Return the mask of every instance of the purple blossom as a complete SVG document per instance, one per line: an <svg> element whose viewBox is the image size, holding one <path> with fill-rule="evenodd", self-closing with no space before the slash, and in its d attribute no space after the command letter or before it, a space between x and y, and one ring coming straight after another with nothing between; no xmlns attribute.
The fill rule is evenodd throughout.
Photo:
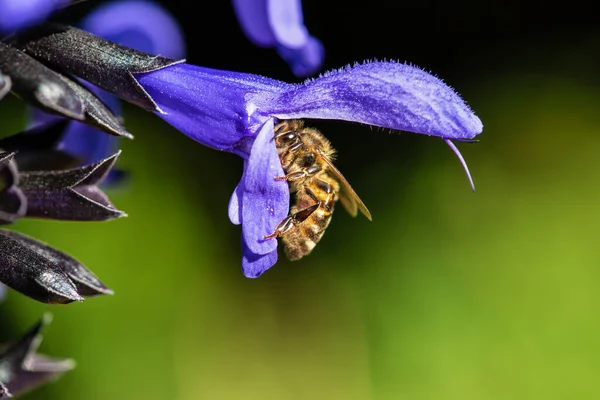
<svg viewBox="0 0 600 400"><path fill-rule="evenodd" d="M235 153L244 159L243 175L230 200L229 217L234 224L242 224L242 266L245 276L254 278L259 276L277 261L277 239L263 240L288 213L290 192L287 183L273 178L284 174L273 139L274 125L277 120L309 118L343 120L440 137L452 145L449 139L468 140L482 132L482 123L459 96L439 79L413 66L392 62L370 62L330 72L301 84L290 84L250 74L216 70L185 64L173 65L156 71L135 75L138 81L164 112L160 117L196 141L215 149ZM461 160L460 152L453 147Z"/></svg>
<svg viewBox="0 0 600 400"><path fill-rule="evenodd" d="M106 3L98 7L93 11L82 21L81 28L87 31L122 45L146 52L176 59L183 58L186 52L183 33L176 19L165 9L154 2L139 0Z"/></svg>
<svg viewBox="0 0 600 400"><path fill-rule="evenodd" d="M233 5L240 24L245 34L255 45L268 48L276 48L277 52L289 65L295 75L299 77L305 77L317 73L322 67L324 56L324 48L320 41L309 34L303 23L303 17L301 0L233 0Z"/></svg>
<svg viewBox="0 0 600 400"><path fill-rule="evenodd" d="M52 13L56 9L67 4L70 0L0 0L0 34L4 34L32 26L41 22L48 18Z"/></svg>

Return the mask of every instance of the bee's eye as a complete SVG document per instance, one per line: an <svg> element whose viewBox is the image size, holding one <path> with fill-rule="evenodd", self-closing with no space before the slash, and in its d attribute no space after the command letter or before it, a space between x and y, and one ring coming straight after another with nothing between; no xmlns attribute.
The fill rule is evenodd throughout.
<svg viewBox="0 0 600 400"><path fill-rule="evenodd" d="M281 144L287 145L295 143L297 139L297 136L295 132L289 132L289 133L279 136L278 139Z"/></svg>

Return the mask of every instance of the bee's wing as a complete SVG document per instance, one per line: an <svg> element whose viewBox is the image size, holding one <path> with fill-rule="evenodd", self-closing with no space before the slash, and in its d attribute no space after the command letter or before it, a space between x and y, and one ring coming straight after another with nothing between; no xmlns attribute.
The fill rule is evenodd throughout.
<svg viewBox="0 0 600 400"><path fill-rule="evenodd" d="M328 166L332 174L340 183L340 189L339 198L342 205L350 215L355 217L358 213L359 209L363 215L371 221L372 219L370 212L340 171L335 167L330 159L319 149L315 149L316 152Z"/></svg>

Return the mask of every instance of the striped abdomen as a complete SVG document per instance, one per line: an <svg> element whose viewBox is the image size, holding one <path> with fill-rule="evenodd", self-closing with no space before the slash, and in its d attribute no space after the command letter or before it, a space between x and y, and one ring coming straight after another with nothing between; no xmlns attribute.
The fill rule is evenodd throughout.
<svg viewBox="0 0 600 400"><path fill-rule="evenodd" d="M338 183L333 179L324 173L322 173L315 177L304 183L303 187L298 188L296 195L297 201L290 211L293 213L319 203L319 207L304 221L295 227L293 231L283 236L282 240L285 246L285 250L286 254L290 260L297 260L310 253L322 237L331 220L334 207L337 197L336 191L340 189Z"/></svg>

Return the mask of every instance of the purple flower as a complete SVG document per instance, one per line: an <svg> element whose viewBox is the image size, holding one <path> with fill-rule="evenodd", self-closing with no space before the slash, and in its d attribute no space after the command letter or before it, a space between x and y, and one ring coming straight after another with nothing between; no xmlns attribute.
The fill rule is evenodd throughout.
<svg viewBox="0 0 600 400"><path fill-rule="evenodd" d="M309 34L303 23L302 5L300 0L233 0L233 5L240 24L245 34L255 45L268 48L274 47L282 58L287 62L295 75L299 77L305 77L317 73L322 67L324 56L324 48L320 41Z"/></svg>
<svg viewBox="0 0 600 400"><path fill-rule="evenodd" d="M273 139L275 122L279 120L308 118L343 120L441 137L450 144L450 139L470 140L482 131L482 123L459 96L439 79L413 66L392 62L370 62L330 72L301 84L290 84L250 74L216 70L185 64L174 65L152 72L135 75L138 81L164 112L160 117L193 139L212 148L237 154L245 160L243 176L232 196L229 206L229 218L235 224L242 224L243 272L248 277L258 277L277 261L277 239L263 240L289 212L289 192L288 183L273 178L284 174Z"/></svg>
<svg viewBox="0 0 600 400"><path fill-rule="evenodd" d="M32 26L43 21L51 15L54 10L67 4L70 0L0 0L0 35Z"/></svg>
<svg viewBox="0 0 600 400"><path fill-rule="evenodd" d="M182 32L174 17L164 9L153 2L138 0L104 4L98 7L87 16L82 22L82 29L117 43L142 51L174 58L184 57L185 45ZM118 137L106 134L84 123L73 121L66 128L62 139L57 148L79 157L82 161L81 165L97 162L116 152L118 145ZM117 97L90 84L85 85L104 102L113 113L120 116L121 110L121 105ZM35 108L33 116L33 125L45 123L60 117L52 116ZM107 183L114 181L114 177L120 174L118 170L112 170ZM143 14L143 18L138 17Z"/></svg>
<svg viewBox="0 0 600 400"><path fill-rule="evenodd" d="M101 5L89 14L82 22L82 29L122 45L141 51L176 59L183 58L185 54L185 42L183 38L183 33L176 20L169 12L157 4L149 1L137 0L116 2Z"/></svg>

